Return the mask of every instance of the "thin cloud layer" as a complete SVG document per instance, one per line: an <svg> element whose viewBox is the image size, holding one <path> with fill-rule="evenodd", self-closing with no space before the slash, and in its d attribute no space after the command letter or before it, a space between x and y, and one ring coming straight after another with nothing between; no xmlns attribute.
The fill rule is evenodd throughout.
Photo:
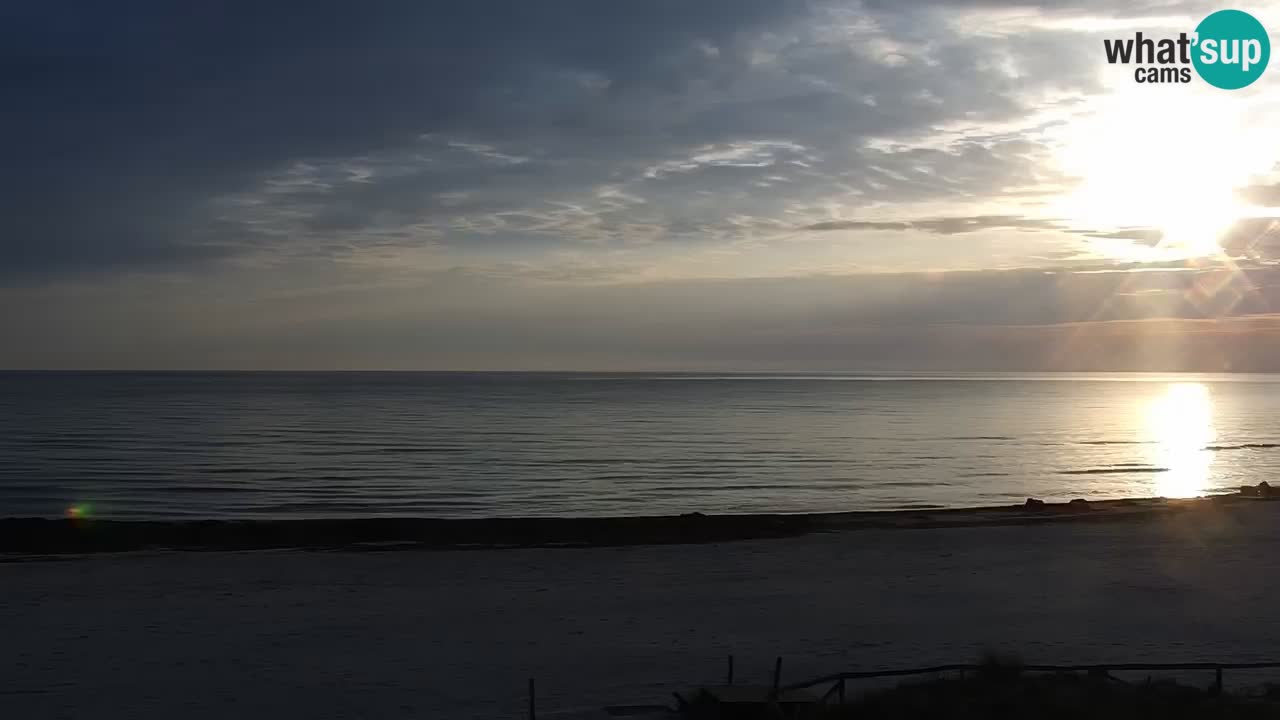
<svg viewBox="0 0 1280 720"><path fill-rule="evenodd" d="M101 367L239 368L632 369L877 369L1274 370L1280 338L1280 277L1273 268L1239 271L1179 267L1166 269L1053 271L1027 270L670 281L643 283L548 281L454 270L405 278L393 286L350 285L319 290L305 283L286 288L267 274L255 279L218 278L219 288L184 292L182 281L131 282L107 289L63 287L28 296L43 309L39 316L14 316L5 320L8 363L28 367L77 367L90 352ZM1177 347L1182 332L1195 333L1193 346Z"/></svg>

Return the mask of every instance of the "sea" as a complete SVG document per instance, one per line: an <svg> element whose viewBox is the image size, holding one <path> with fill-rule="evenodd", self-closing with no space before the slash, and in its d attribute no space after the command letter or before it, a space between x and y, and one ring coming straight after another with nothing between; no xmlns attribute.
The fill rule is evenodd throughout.
<svg viewBox="0 0 1280 720"><path fill-rule="evenodd" d="M1007 505L1033 497L1049 501L1138 497L1191 497L1280 479L1280 375L937 374L879 373L771 374L342 372L0 372L0 517L91 517L133 519L383 517L639 516L692 513L800 513Z"/></svg>

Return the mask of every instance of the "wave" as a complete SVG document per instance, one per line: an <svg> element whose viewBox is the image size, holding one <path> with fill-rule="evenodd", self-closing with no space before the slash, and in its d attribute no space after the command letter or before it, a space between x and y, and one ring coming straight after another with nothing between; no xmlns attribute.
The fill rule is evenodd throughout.
<svg viewBox="0 0 1280 720"><path fill-rule="evenodd" d="M1221 444L1204 446L1203 450L1210 451L1222 451L1264 449L1280 449L1280 443L1274 442L1257 442L1255 443ZM1077 445L1099 446L1122 445L1144 445L1161 444L1156 440L1092 440L1088 441L1077 441Z"/></svg>
<svg viewBox="0 0 1280 720"><path fill-rule="evenodd" d="M1090 468L1060 471L1059 474L1072 475L1112 474L1135 473L1151 473L1168 472L1169 468L1131 464L1129 465L1120 465L1096 468Z"/></svg>

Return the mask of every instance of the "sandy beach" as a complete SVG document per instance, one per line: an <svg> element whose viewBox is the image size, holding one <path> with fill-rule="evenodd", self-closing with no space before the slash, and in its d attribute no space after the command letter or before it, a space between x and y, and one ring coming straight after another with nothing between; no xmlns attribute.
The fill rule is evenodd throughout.
<svg viewBox="0 0 1280 720"><path fill-rule="evenodd" d="M776 655L785 657L784 680L833 671L972 660L984 649L1007 649L1038 662L1265 660L1280 656L1280 617L1273 611L1280 586L1280 504L1206 501L1177 510L1121 514L1116 522L858 523L777 537L716 542L377 552L344 550L166 551L35 556L10 554L0 566L1 714L17 717L439 717L509 718L523 712L525 678L537 677L541 707L548 711L668 700L672 689L721 679L726 654L736 655L740 679L765 681Z"/></svg>

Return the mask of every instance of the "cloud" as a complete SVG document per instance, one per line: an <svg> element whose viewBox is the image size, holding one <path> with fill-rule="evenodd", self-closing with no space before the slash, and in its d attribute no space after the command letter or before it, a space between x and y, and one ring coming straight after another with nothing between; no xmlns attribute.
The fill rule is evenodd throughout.
<svg viewBox="0 0 1280 720"><path fill-rule="evenodd" d="M1259 261L1268 262L1280 260L1280 218L1259 217L1242 219L1234 223L1218 241L1226 252Z"/></svg>
<svg viewBox="0 0 1280 720"><path fill-rule="evenodd" d="M1156 228L1128 228L1111 232L1100 232L1078 231L1088 236L1106 239L1116 239L1131 240L1144 245L1153 246L1158 245L1164 236L1163 230Z"/></svg>
<svg viewBox="0 0 1280 720"><path fill-rule="evenodd" d="M12 313L0 319L0 333L13 341L0 348L0 367L67 367L92 363L94 367L694 369L1108 369L1279 370L1280 269L1182 266L1141 272L1026 270L790 277L624 283L607 267L583 266L569 278L515 265L400 275L393 284L375 272L363 283L338 284L345 275L317 268L315 278L284 283L264 269L253 276L222 276L195 291L178 279L5 291L0 298L8 306L41 307L39 315Z"/></svg>
<svg viewBox="0 0 1280 720"><path fill-rule="evenodd" d="M639 13L601 7L598 3L569 1L541 4L491 2L430 4L381 0L354 6L339 2L271 4L237 1L184 9L162 2L133 3L124 8L71 0L55 7L28 5L7 11L0 33L4 49L0 82L8 91L7 104L24 110L0 117L0 131L11 141L0 191L0 233L5 272L127 267L240 254L274 241L209 204L227 194L242 193L300 163L331 164L382 152L404 152L422 133L443 133L482 163L505 166L524 151L483 151L519 131L521 146L612 133L620 129L609 117L617 104L594 108L587 100L600 92L639 97L676 93L714 68L695 56L674 63L693 41L731 46L736 35L787 22L801 7L789 2L662 3ZM584 73L609 77L609 92L583 80ZM353 200L352 223L364 222L370 213Z"/></svg>
<svg viewBox="0 0 1280 720"><path fill-rule="evenodd" d="M983 215L960 217L943 217L901 221L826 221L803 226L802 230L819 231L844 230L918 230L926 232L947 235L968 233L997 228L1008 228L1028 230L1048 230L1063 229L1058 222L1046 219L1007 215Z"/></svg>
<svg viewBox="0 0 1280 720"><path fill-rule="evenodd" d="M270 6L239 0L192 9L154 1L120 7L70 0L51 9L33 4L9 11L0 30L7 102L24 110L0 117L0 132L14 141L0 187L0 275L123 272L298 257L344 258L432 244L466 256L592 244L600 248L666 241L678 248L741 242L784 242L786 229L830 217L830 209L943 199L968 202L1056 182L1033 135L1046 91L1061 99L1099 92L1094 55L1074 32L1039 28L972 39L949 10L761 0L660 1L633 12L582 0L539 3L283 3ZM972 129L941 142L893 144L959 123Z"/></svg>
<svg viewBox="0 0 1280 720"><path fill-rule="evenodd" d="M1253 184L1240 189L1237 194L1247 202L1263 207L1280 207L1280 184Z"/></svg>
<svg viewBox="0 0 1280 720"><path fill-rule="evenodd" d="M728 365L736 361L805 367L921 361L937 352L971 362L1051 362L1022 353L996 354L972 338L1035 336L1021 327L1150 320L1220 321L1275 312L1269 268L1280 250L1273 221L1241 221L1223 241L1245 269L1230 276L1197 267L1144 264L1149 273L1110 273L1130 266L1098 253L1156 241L1153 229L1077 225L1052 211L1080 180L1063 169L1074 122L1092 116L1109 87L1100 58L1098 33L1138 26L1157 13L1161 29L1202 11L1194 2L1115 8L1095 0L1041 7L1017 3L861 3L838 0L654 0L635 7L587 0L433 2L221 2L179 6L157 0L121 4L62 0L0 9L0 80L10 112L0 114L6 149L0 184L0 300L32 311L4 319L1 364L437 367L516 365ZM1274 205L1275 187L1260 184L1243 192L1261 205ZM1269 96L1261 90L1237 96L1259 108ZM964 330L976 316L996 330Z"/></svg>

